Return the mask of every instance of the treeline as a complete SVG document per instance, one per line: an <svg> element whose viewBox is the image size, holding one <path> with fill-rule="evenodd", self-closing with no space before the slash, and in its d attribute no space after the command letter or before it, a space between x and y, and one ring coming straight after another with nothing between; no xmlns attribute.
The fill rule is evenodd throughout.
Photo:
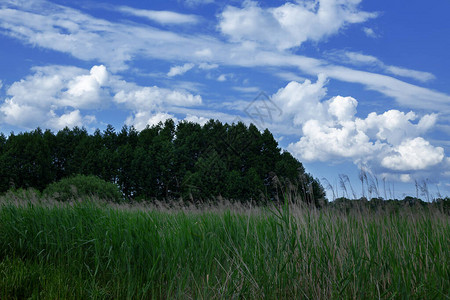
<svg viewBox="0 0 450 300"><path fill-rule="evenodd" d="M347 212L358 211L378 211L399 212L405 208L409 208L415 210L421 210L436 209L446 214L450 215L450 197L442 197L435 198L431 201L424 201L420 198L409 196L405 196L402 200L396 199L384 199L380 197L368 199L364 197L357 199L351 199L344 197L338 198L331 202L327 203L327 207Z"/></svg>
<svg viewBox="0 0 450 300"><path fill-rule="evenodd" d="M184 121L177 124L172 120L168 120L164 123L149 127L139 132L132 127L123 127L118 133L110 124L102 133L99 129L90 135L85 128L66 128L55 133L49 130L43 131L41 129L8 136L0 135L0 194L12 188L35 188L41 191L51 183L77 174L94 175L118 186L126 199L169 199L180 198L200 201L220 196L230 200L253 201L258 203L262 201L277 201L287 192L296 194L298 199L313 204L323 203L325 196L324 190L319 182L306 172L302 164L289 153L280 149L272 134L267 129L262 133L253 125L247 126L241 122L231 125L212 120L203 125Z"/></svg>

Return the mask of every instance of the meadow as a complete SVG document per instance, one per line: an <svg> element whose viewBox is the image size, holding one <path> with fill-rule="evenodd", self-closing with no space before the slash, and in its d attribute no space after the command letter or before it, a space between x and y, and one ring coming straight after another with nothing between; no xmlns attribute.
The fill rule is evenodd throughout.
<svg viewBox="0 0 450 300"><path fill-rule="evenodd" d="M261 298L278 299L449 299L450 255L449 251L450 227L449 216L437 209L416 209L405 207L398 211L369 211L362 208L344 212L330 208L317 209L286 204L261 208L247 207L241 204L167 207L154 204L112 204L89 198L61 203L29 193L0 196L0 299L203 299L230 298L257 299Z"/></svg>

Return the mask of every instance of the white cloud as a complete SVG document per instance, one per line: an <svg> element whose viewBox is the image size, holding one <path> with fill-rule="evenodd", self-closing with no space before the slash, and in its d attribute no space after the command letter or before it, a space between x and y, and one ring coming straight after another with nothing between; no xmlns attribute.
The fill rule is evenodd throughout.
<svg viewBox="0 0 450 300"><path fill-rule="evenodd" d="M278 72L273 75L279 76L278 77L288 81L297 81L297 82L301 81L305 81L306 79L307 78L298 75L292 72Z"/></svg>
<svg viewBox="0 0 450 300"><path fill-rule="evenodd" d="M289 145L288 150L300 156L303 160L312 161L327 161L340 160L347 158L357 163L359 163L363 157L366 159L373 155L377 151L381 150L381 145L371 143L367 135L356 128L355 124L351 122L340 124L336 126L325 124L317 120L312 119L305 122L302 128L303 136L298 142Z"/></svg>
<svg viewBox="0 0 450 300"><path fill-rule="evenodd" d="M373 56L367 55L357 52L346 51L342 53L346 58L350 62L358 65L360 64L377 65L382 64L380 60L377 58ZM342 59L342 55L338 55L341 57L338 59Z"/></svg>
<svg viewBox="0 0 450 300"><path fill-rule="evenodd" d="M213 69L218 68L218 64L201 63L200 63L198 67L199 67L199 69L205 70L209 70Z"/></svg>
<svg viewBox="0 0 450 300"><path fill-rule="evenodd" d="M288 149L302 160L307 161L336 161L349 160L358 165L366 165L378 172L409 172L422 171L438 165L442 165L445 157L443 148L433 146L421 136L434 127L437 119L437 114L424 115L420 118L413 112L406 113L396 110L390 110L380 114L372 112L365 118L356 117L358 101L351 97L336 96L328 100L322 100L326 95L325 78L321 75L315 84L307 80L303 83L292 82L272 96L272 100L281 108L283 112L281 121L286 122L292 121L294 125L301 126L302 136L299 141L289 144Z"/></svg>
<svg viewBox="0 0 450 300"><path fill-rule="evenodd" d="M376 13L365 12L358 10L358 6L361 0L321 0L313 2L298 2L296 3L288 2L278 7L266 8L260 7L256 1L244 1L242 8L227 6L221 15L219 27L222 33L228 36L234 41L254 41L266 45L270 45L282 50L298 46L307 40L318 41L326 37L337 33L343 28L349 24L366 22L368 19L376 17Z"/></svg>
<svg viewBox="0 0 450 300"><path fill-rule="evenodd" d="M435 79L434 75L428 72L418 71L400 67L392 66L386 66L386 71L389 73L400 76L412 78L420 81L425 82Z"/></svg>
<svg viewBox="0 0 450 300"><path fill-rule="evenodd" d="M81 127L87 124L90 124L96 121L95 116L89 115L83 117L79 110L74 110L74 111L63 114L59 116L53 111L50 111L49 115L50 117L46 123L49 128L61 129L67 127L71 128L76 126Z"/></svg>
<svg viewBox="0 0 450 300"><path fill-rule="evenodd" d="M374 31L372 28L367 27L363 27L363 30L367 37L373 38L377 38L378 36Z"/></svg>
<svg viewBox="0 0 450 300"><path fill-rule="evenodd" d="M112 22L92 17L77 10L43 1L29 1L16 4L9 2L0 9L0 26L2 34L16 38L30 45L67 53L81 60L102 62L111 72L126 69L128 61L142 57L147 57L164 60L181 60L193 62L245 67L274 67L279 69L297 67L303 74L315 76L323 72L327 77L346 82L357 83L395 99L403 106L428 110L439 110L446 114L450 112L450 95L407 83L389 76L357 70L331 64L327 61L270 50L263 51L260 44L250 41L239 43L227 43L211 36L197 35L183 35L149 26L126 22ZM349 7L356 7L360 1L343 0L341 6L330 0L328 4L332 18L338 12L343 14L341 18L348 19L347 23L374 16L355 9L349 11ZM306 15L323 13L326 6L323 2L323 8L311 13L311 7L297 9L309 11ZM260 8L250 3L249 8L253 5L256 12L262 10L265 14L274 10ZM276 34L283 38L284 29ZM288 3L280 7L287 5L301 6L300 4ZM250 9L245 6L237 11ZM269 29L268 36L272 33ZM244 21L248 17L244 15Z"/></svg>
<svg viewBox="0 0 450 300"><path fill-rule="evenodd" d="M359 52L345 51L336 51L329 53L330 58L331 58L342 63L347 63L358 66L370 66L377 67L387 73L403 77L411 78L422 82L426 82L435 79L435 77L432 73L414 70L395 66L387 65L377 58L373 56L364 54Z"/></svg>
<svg viewBox="0 0 450 300"><path fill-rule="evenodd" d="M84 108L86 109L99 107L106 98L109 97L109 92L101 88L107 85L109 75L104 66L101 65L92 67L89 75L81 75L76 77L67 83L67 90L62 94L61 105L66 106L71 106L77 108Z"/></svg>
<svg viewBox="0 0 450 300"><path fill-rule="evenodd" d="M0 106L0 110L1 114L0 121L6 123L16 126L28 128L39 126L48 126L51 128L62 128L64 124L69 125L73 124L77 126L81 124L83 119L80 113L79 109L92 109L101 107L108 104L108 92L104 89L108 79L108 75L104 66L95 66L89 71L74 67L56 66L36 67L31 70L35 73L23 79L13 83L7 90L7 97ZM55 110L69 108L69 112L59 116L55 112Z"/></svg>
<svg viewBox="0 0 450 300"><path fill-rule="evenodd" d="M201 104L202 100L201 96L192 94L183 90L174 90L162 88L156 86L150 87L142 87L122 81L116 83L114 90L115 90L114 100L117 104L125 107L131 111L131 115L127 119L125 123L128 125L133 125L136 129L140 130L144 129L147 125L155 125L170 118L177 122L177 119L174 115L163 111L179 111L183 112L184 107L196 106Z"/></svg>
<svg viewBox="0 0 450 300"><path fill-rule="evenodd" d="M319 75L317 82L313 83L309 80L305 80L302 84L295 81L290 82L286 87L279 89L272 97L272 101L281 109L282 113L281 117L285 120L291 121L296 125L302 124L309 119L316 118L320 119L324 118L325 113L325 109L320 101L326 94L325 81L326 83L326 77L322 75Z"/></svg>
<svg viewBox="0 0 450 300"><path fill-rule="evenodd" d="M221 74L217 79L217 81L221 82L225 82L227 79L228 75L226 74Z"/></svg>
<svg viewBox="0 0 450 300"><path fill-rule="evenodd" d="M46 117L45 112L40 109L27 104L20 104L12 99L6 99L0 107L0 111L2 115L0 117L0 122L18 126L27 127L32 127L40 125L45 122Z"/></svg>
<svg viewBox="0 0 450 300"><path fill-rule="evenodd" d="M410 175L408 174L401 174L400 177L400 181L405 183L413 181L412 180L412 179Z"/></svg>
<svg viewBox="0 0 450 300"><path fill-rule="evenodd" d="M168 73L166 74L170 77L181 75L192 69L194 66L195 65L191 63L187 63L181 66L177 66L171 67Z"/></svg>
<svg viewBox="0 0 450 300"><path fill-rule="evenodd" d="M209 119L205 117L192 115L191 114L187 114L186 118L183 120L190 122L197 123L203 126L205 124L209 121Z"/></svg>
<svg viewBox="0 0 450 300"><path fill-rule="evenodd" d="M129 23L116 23L92 17L77 10L67 7L50 3L45 1L31 1L24 5L10 3L0 9L0 27L4 29L2 33L19 39L31 45L50 49L70 54L77 58L84 60L97 60L107 65L108 69L114 71L126 69L126 63L137 56L148 55L163 58L179 56L183 51L191 54L200 49L204 49L205 43L202 38L191 38L149 26ZM187 56L184 53L181 57Z"/></svg>
<svg viewBox="0 0 450 300"><path fill-rule="evenodd" d="M194 15L188 15L174 12L170 11L162 11L150 10L138 9L126 6L121 6L117 8L117 10L124 13L140 17L146 18L150 20L164 25L171 24L177 25L186 24L194 24L198 22L199 18Z"/></svg>
<svg viewBox="0 0 450 300"><path fill-rule="evenodd" d="M224 82L233 78L234 76L234 74L230 73L226 73L228 74L222 74L217 77L217 81L222 82Z"/></svg>
<svg viewBox="0 0 450 300"><path fill-rule="evenodd" d="M256 95L257 93L261 91L261 89L257 87L245 87L235 86L237 87L232 87L232 89L240 92L247 93L251 93Z"/></svg>
<svg viewBox="0 0 450 300"><path fill-rule="evenodd" d="M364 119L356 119L355 121L358 127L365 132L373 139L384 141L386 141L391 144L396 145L400 144L403 139L408 137L412 137L416 135L421 135L425 133L435 125L437 118L437 114L424 115L420 120L418 124L413 124L411 121L417 120L417 115L413 112L404 113L397 110L390 110L381 114L371 113Z"/></svg>
<svg viewBox="0 0 450 300"><path fill-rule="evenodd" d="M153 113L146 111L140 111L134 115L127 118L125 122L125 124L129 126L133 126L139 131L144 129L148 126L151 126L156 125L161 122L164 123L167 119L171 119L175 122L179 121L178 120L174 115L162 112Z"/></svg>
<svg viewBox="0 0 450 300"><path fill-rule="evenodd" d="M213 59L214 56L212 50L209 48L203 48L205 49L201 49L194 52L195 56L199 58L209 59Z"/></svg>
<svg viewBox="0 0 450 300"><path fill-rule="evenodd" d="M2 89L3 85L3 81L1 79L0 81L0 89Z"/></svg>
<svg viewBox="0 0 450 300"><path fill-rule="evenodd" d="M351 97L336 96L327 102L328 106L328 111L329 115L334 117L341 123L345 122L350 121L355 117L356 113L356 108L358 104L357 100Z"/></svg>
<svg viewBox="0 0 450 300"><path fill-rule="evenodd" d="M201 5L207 4L214 3L214 0L178 0L181 1L186 5L191 7Z"/></svg>
<svg viewBox="0 0 450 300"><path fill-rule="evenodd" d="M117 92L114 96L114 101L119 104L123 104L129 108L137 111L148 110L154 110L169 106L190 106L199 105L203 102L201 96L197 95L193 95L184 91L179 91L156 87L157 86L149 87L140 87L133 84L125 84L123 86L116 88Z"/></svg>
<svg viewBox="0 0 450 300"><path fill-rule="evenodd" d="M66 126L80 126L97 122L94 115L88 114L88 110L96 110L114 104L131 111L136 124L148 123L148 120L153 120L149 115L155 115L159 112L172 107L183 107L201 104L202 100L199 95L193 95L183 90L173 90L156 87L143 87L121 80L119 76L111 75L103 65L94 66L89 70L67 66L56 66L36 67L32 69L33 73L25 78L12 84L7 91L7 97L0 105L0 122L30 129L40 126L44 126L54 129L60 129Z"/></svg>
<svg viewBox="0 0 450 300"><path fill-rule="evenodd" d="M382 166L392 170L401 171L420 170L425 169L438 164L442 162L445 156L444 153L444 149L440 147L434 147L427 141L420 137L404 140L402 143L393 149L394 153L386 156L382 159L381 164Z"/></svg>

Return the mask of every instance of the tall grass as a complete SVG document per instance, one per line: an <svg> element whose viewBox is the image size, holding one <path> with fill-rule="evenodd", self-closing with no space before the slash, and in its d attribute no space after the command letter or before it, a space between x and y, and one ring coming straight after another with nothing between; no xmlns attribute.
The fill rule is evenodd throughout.
<svg viewBox="0 0 450 300"><path fill-rule="evenodd" d="M116 205L99 204L89 200L60 204L40 200L14 201L6 197L1 199L0 218L0 299L21 299L30 297L44 299L90 299L231 298L301 298L307 299L366 298L433 298L442 299L449 298L450 283L449 252L450 225L448 216L435 211L414 211L405 209L398 213L341 212L329 210L313 210L286 205L280 208L244 210L235 209L178 211L165 211Z"/></svg>

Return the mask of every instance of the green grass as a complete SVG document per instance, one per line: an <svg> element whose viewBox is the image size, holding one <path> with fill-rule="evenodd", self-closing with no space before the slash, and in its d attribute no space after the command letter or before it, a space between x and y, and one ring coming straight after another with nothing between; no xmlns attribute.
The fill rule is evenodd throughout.
<svg viewBox="0 0 450 300"><path fill-rule="evenodd" d="M37 200L19 200L2 197L0 211L0 299L117 299L206 298L272 298L334 299L389 298L444 299L449 297L450 284L449 253L450 225L448 216L435 211L419 211L403 210L399 213L340 212L327 210L322 211L285 207L280 210L246 209L177 210L167 211L142 207L96 204L92 201L60 204Z"/></svg>

